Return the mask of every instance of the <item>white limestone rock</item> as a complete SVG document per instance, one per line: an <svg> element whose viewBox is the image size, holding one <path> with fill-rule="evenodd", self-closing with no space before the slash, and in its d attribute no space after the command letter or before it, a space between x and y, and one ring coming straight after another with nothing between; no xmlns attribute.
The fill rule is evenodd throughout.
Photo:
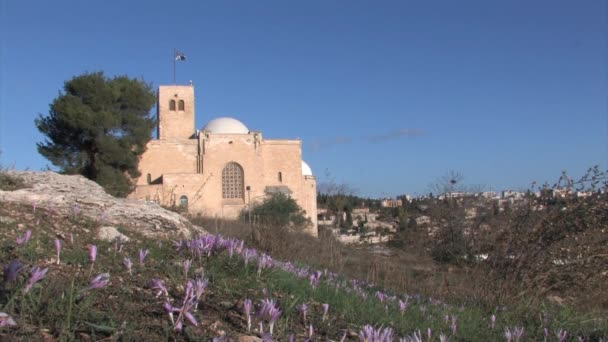
<svg viewBox="0 0 608 342"><path fill-rule="evenodd" d="M119 240L125 242L129 241L130 239L129 237L119 232L115 227L111 226L104 226L99 228L97 236L98 239L106 241L114 241L118 239Z"/></svg>
<svg viewBox="0 0 608 342"><path fill-rule="evenodd" d="M108 194L98 184L79 175L61 175L54 172L14 171L8 171L9 174L21 178L28 187L13 191L0 191L0 201L18 203L28 205L36 204L37 210L43 209L50 210L66 215L73 215L75 206L78 206L78 215L83 216L95 221L99 221L106 226L122 226L127 234L130 230L149 238L189 238L196 234L202 234L206 231L192 225L188 220L176 213L165 209L156 204L140 200L117 198Z"/></svg>

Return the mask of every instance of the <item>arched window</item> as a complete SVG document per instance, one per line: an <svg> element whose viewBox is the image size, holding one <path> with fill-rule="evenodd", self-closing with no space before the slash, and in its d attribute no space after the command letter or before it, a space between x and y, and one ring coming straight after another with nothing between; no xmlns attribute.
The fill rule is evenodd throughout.
<svg viewBox="0 0 608 342"><path fill-rule="evenodd" d="M149 172L147 175L147 184L151 184L151 175Z"/></svg>
<svg viewBox="0 0 608 342"><path fill-rule="evenodd" d="M244 199L244 180L243 170L241 166L237 163L233 162L228 162L222 171L222 198L227 199Z"/></svg>
<svg viewBox="0 0 608 342"><path fill-rule="evenodd" d="M179 200L179 203L180 207L185 208L189 207L188 206L188 200L187 196L183 195L182 195Z"/></svg>
<svg viewBox="0 0 608 342"><path fill-rule="evenodd" d="M179 100L178 106L178 110L180 111L184 111L185 109L185 104L183 100Z"/></svg>
<svg viewBox="0 0 608 342"><path fill-rule="evenodd" d="M173 100L170 100L169 105L169 110L171 111L175 111L176 109L176 104L175 100L171 99Z"/></svg>

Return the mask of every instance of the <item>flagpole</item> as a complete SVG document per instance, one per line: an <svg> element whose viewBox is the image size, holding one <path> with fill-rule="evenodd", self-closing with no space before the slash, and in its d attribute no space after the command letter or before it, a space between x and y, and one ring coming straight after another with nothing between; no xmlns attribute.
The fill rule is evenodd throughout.
<svg viewBox="0 0 608 342"><path fill-rule="evenodd" d="M173 80L174 86L176 83L176 57L177 51L174 47L173 62Z"/></svg>

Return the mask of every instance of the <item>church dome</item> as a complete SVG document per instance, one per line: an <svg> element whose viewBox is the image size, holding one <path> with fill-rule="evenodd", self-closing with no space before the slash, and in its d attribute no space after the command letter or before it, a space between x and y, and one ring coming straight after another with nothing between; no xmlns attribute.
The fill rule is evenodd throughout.
<svg viewBox="0 0 608 342"><path fill-rule="evenodd" d="M313 175L312 171L310 167L306 162L302 161L302 175L305 176L313 176Z"/></svg>
<svg viewBox="0 0 608 342"><path fill-rule="evenodd" d="M211 133L218 134L245 134L249 133L249 130L243 123L236 119L229 117L219 117L209 121L201 130Z"/></svg>

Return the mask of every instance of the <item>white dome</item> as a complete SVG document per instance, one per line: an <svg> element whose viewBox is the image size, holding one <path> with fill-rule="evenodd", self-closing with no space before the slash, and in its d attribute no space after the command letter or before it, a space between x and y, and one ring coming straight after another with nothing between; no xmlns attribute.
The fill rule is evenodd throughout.
<svg viewBox="0 0 608 342"><path fill-rule="evenodd" d="M211 133L218 134L245 134L249 133L249 130L243 123L236 119L229 117L219 117L209 121L201 130Z"/></svg>
<svg viewBox="0 0 608 342"><path fill-rule="evenodd" d="M310 167L306 162L302 161L302 175L305 176L313 176L313 175L312 171Z"/></svg>

